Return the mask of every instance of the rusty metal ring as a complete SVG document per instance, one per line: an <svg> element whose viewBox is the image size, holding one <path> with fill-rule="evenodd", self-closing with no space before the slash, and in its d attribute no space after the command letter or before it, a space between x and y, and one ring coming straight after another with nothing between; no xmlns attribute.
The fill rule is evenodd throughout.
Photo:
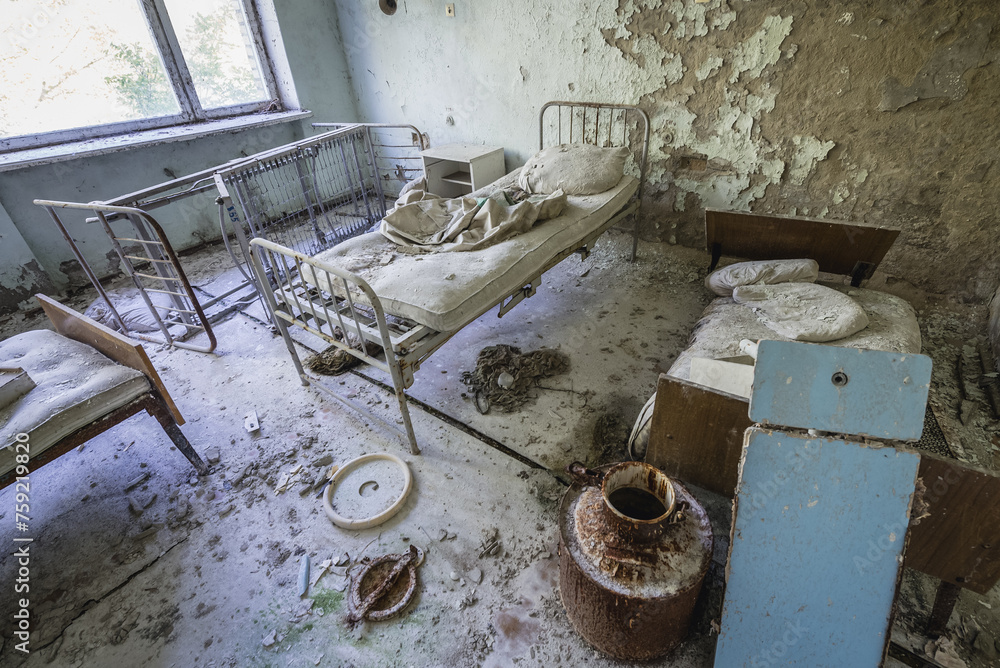
<svg viewBox="0 0 1000 668"><path fill-rule="evenodd" d="M397 604L388 609L375 611L364 611L362 617L370 621L381 621L392 617L401 612L411 601L416 591L417 579L416 569L423 562L424 553L420 548L416 548L418 553L418 558L407 565L407 573L410 583L404 595ZM388 554L374 559L367 563L353 580L350 589L350 605L352 609L359 612L362 605L360 590L365 576L375 567L380 564L390 562L397 562L408 556L404 554Z"/></svg>

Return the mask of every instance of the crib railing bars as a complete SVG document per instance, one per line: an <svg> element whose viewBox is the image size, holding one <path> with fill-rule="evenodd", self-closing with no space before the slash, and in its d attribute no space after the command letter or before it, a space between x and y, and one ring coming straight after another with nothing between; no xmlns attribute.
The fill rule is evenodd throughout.
<svg viewBox="0 0 1000 668"><path fill-rule="evenodd" d="M358 126L365 128L369 147L370 159L373 163L378 177L375 182L380 186L379 198L385 207L394 200L405 183L423 174L423 166L420 152L430 147L425 135L413 125L406 124L354 123L312 123L313 128L340 128Z"/></svg>
<svg viewBox="0 0 1000 668"><path fill-rule="evenodd" d="M236 233L237 238L264 238L308 255L314 255L368 229L384 215L384 205L366 129L359 126L348 126L282 147L219 170L214 177L220 194L221 220L235 228L242 227L243 234ZM240 240L244 264L249 264L249 247Z"/></svg>

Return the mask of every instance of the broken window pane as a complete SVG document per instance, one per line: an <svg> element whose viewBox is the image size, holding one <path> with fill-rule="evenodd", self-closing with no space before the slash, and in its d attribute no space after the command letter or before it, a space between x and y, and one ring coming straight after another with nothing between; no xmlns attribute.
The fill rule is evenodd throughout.
<svg viewBox="0 0 1000 668"><path fill-rule="evenodd" d="M239 0L164 0L185 61L193 79L198 98L203 108L209 109L267 100L267 94L258 57L248 30L246 17Z"/></svg>
<svg viewBox="0 0 1000 668"><path fill-rule="evenodd" d="M5 137L177 114L180 109L137 0L0 0L0 15L5 26L0 34L0 136Z"/></svg>

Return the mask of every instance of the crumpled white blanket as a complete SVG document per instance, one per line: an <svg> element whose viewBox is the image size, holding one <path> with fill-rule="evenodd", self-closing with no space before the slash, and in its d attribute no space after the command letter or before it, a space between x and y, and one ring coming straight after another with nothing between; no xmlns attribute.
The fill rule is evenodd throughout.
<svg viewBox="0 0 1000 668"><path fill-rule="evenodd" d="M504 191L498 191L485 198L464 197L447 199L414 187L401 193L394 208L389 211L379 226L379 233L398 245L417 252L472 251L498 243L531 229L536 222L553 218L561 214L566 205L566 195L560 190L545 196L536 195L514 204L510 203Z"/></svg>

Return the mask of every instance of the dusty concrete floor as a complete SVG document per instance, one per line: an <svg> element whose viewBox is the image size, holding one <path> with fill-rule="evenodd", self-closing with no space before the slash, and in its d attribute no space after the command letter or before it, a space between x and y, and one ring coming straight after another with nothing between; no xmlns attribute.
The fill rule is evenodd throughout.
<svg viewBox="0 0 1000 668"><path fill-rule="evenodd" d="M619 665L595 653L572 631L557 596L557 507L564 487L553 474L575 459L594 464L625 459L623 440L639 408L679 351L709 298L702 286L707 255L673 245L643 244L640 263L627 264L628 239L612 234L584 264L572 257L550 273L537 294L500 320L490 313L449 341L418 374L412 395L498 440L542 468L529 467L415 407L412 412L423 455L410 457L404 444L381 425L370 424L297 381L283 345L255 315L255 306L217 325L218 350L210 355L146 346L187 421L183 431L201 453L216 449L221 460L209 477L198 478L151 418L139 415L31 474L33 652L27 658L14 651L5 628L2 665L329 666ZM402 455L412 469L416 487L401 512L386 524L358 532L332 526L314 493L300 494L326 457L337 464L371 451ZM400 618L351 630L344 623L347 567L333 568L301 600L296 594L300 555L309 554L313 565L348 554L349 561L404 551L412 543L426 551L418 595ZM478 350L493 343L559 348L571 358L571 371L547 380L537 399L516 413L480 415L463 393L460 373L473 367ZM729 523L729 501L694 489L711 514L716 535L715 559L689 641L658 666L709 666L715 648L710 622L718 616ZM995 592L980 598L966 591L952 620L959 653L974 666L992 665L983 638L1000 637ZM921 311L930 345L974 332L977 309L909 295ZM935 583L908 572L901 597L897 637L917 647ZM184 258L192 281L214 292L237 279L217 248ZM331 381L381 415L395 416L392 396L350 374ZM13 489L0 491L0 540L11 545ZM17 317L0 324L3 335L43 324L38 319ZM282 495L273 491L279 477L301 464L305 470ZM243 430L243 416L252 409L261 418L261 433L253 438ZM495 556L479 557L482 542L497 531L503 549ZM125 484L146 471L149 481L126 492ZM84 293L68 301L82 310L93 296ZM14 602L3 596L0 613L7 620ZM3 579L10 583L12 565L5 552ZM974 637L959 630L983 628L976 650Z"/></svg>

